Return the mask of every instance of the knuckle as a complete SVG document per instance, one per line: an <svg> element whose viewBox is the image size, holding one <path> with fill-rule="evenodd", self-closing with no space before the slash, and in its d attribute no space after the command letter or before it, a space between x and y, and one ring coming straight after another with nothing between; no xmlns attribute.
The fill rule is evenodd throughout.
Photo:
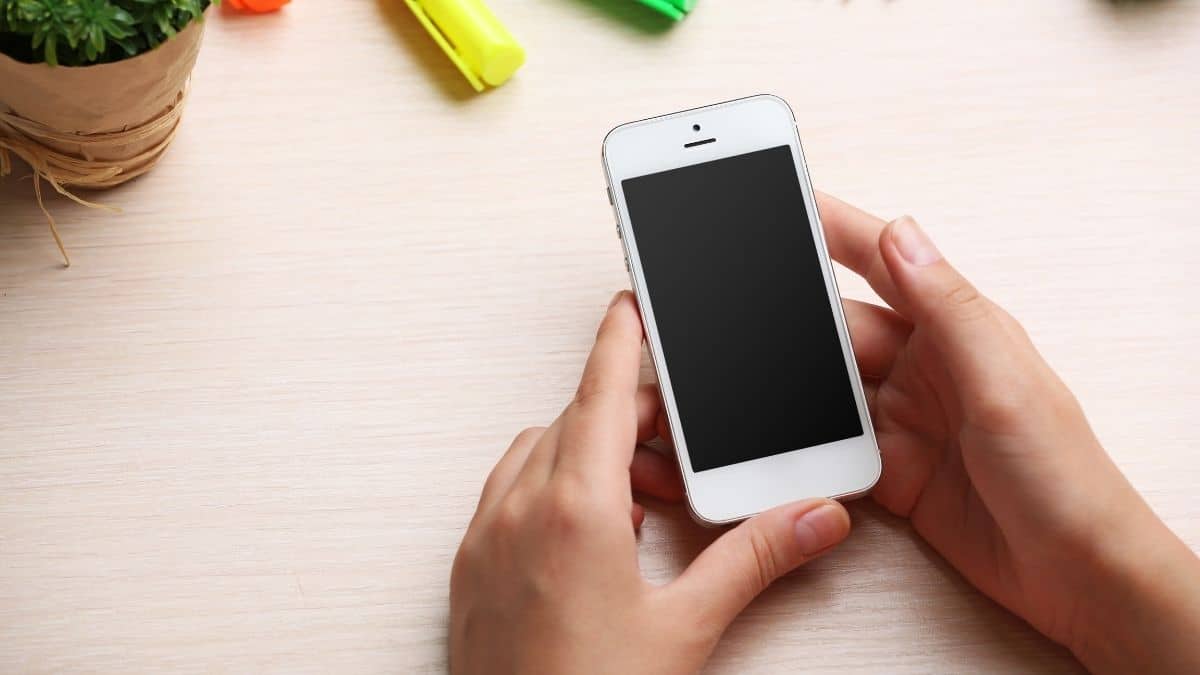
<svg viewBox="0 0 1200 675"><path fill-rule="evenodd" d="M490 525L491 530L502 536L512 534L519 530L524 519L523 511L512 499L506 499L495 507Z"/></svg>
<svg viewBox="0 0 1200 675"><path fill-rule="evenodd" d="M1006 334L1018 344L1023 345L1032 346L1032 341L1026 328L1012 315L1001 307L993 305L993 312Z"/></svg>
<svg viewBox="0 0 1200 675"><path fill-rule="evenodd" d="M500 478L497 474L497 470L493 469L486 478L480 493L479 508L483 508L488 496L498 490Z"/></svg>
<svg viewBox="0 0 1200 675"><path fill-rule="evenodd" d="M1009 312L999 305L993 304L993 313L997 319L1006 330L1020 333L1024 333L1024 328L1020 322Z"/></svg>
<svg viewBox="0 0 1200 675"><path fill-rule="evenodd" d="M461 542L454 559L451 569L451 587L455 586L474 565L480 559L479 548L476 538L468 533Z"/></svg>
<svg viewBox="0 0 1200 675"><path fill-rule="evenodd" d="M1041 372L1035 372L1029 368L1024 368L1005 379L969 411L971 422L977 427L993 433L1014 433L1046 419L1058 421L1082 417L1082 410L1077 400L1067 387L1048 368Z"/></svg>
<svg viewBox="0 0 1200 675"><path fill-rule="evenodd" d="M962 318L978 318L988 314L988 304L984 298L974 286L969 283L963 281L953 285L943 293L943 304L950 307Z"/></svg>
<svg viewBox="0 0 1200 675"><path fill-rule="evenodd" d="M883 258L879 255L877 247L871 247L864 251L860 256L860 260L856 269L861 269L865 270L864 278L871 282L885 280L890 278L890 274L887 269Z"/></svg>
<svg viewBox="0 0 1200 675"><path fill-rule="evenodd" d="M490 563L489 559L493 556L489 553L492 542L487 532L481 532L479 528L471 526L464 535L455 554L450 571L450 582L451 590L462 587L466 583L482 569L486 569Z"/></svg>
<svg viewBox="0 0 1200 675"><path fill-rule="evenodd" d="M605 394L597 389L577 396L568 406L564 414L569 421L564 427L562 443L574 442L578 431L611 424L611 413L606 413L607 407L603 402Z"/></svg>
<svg viewBox="0 0 1200 675"><path fill-rule="evenodd" d="M579 532L585 524L588 514L588 500L584 492L575 485L573 481L561 480L548 493L545 514L548 521L547 526L559 535L568 535Z"/></svg>
<svg viewBox="0 0 1200 675"><path fill-rule="evenodd" d="M576 516L585 509L585 499L580 490L573 481L560 478L549 492L549 507L552 513L567 516Z"/></svg>
<svg viewBox="0 0 1200 675"><path fill-rule="evenodd" d="M516 446L536 443L546 431L546 427L535 426L523 429L515 436L511 445Z"/></svg>
<svg viewBox="0 0 1200 675"><path fill-rule="evenodd" d="M604 380L599 374L592 372L585 372L582 377L573 402L577 406L585 407L598 398L602 397L606 391L606 386Z"/></svg>
<svg viewBox="0 0 1200 675"><path fill-rule="evenodd" d="M970 416L975 426L991 432L1003 432L1010 431L1018 427L1029 414L1028 397L1020 391L1020 387L1015 387L1004 393L994 392L984 397L970 407Z"/></svg>
<svg viewBox="0 0 1200 675"><path fill-rule="evenodd" d="M756 529L752 529L749 533L749 543L755 559L754 572L756 577L751 580L757 590L765 589L778 575L779 568L778 561L772 542L764 533Z"/></svg>

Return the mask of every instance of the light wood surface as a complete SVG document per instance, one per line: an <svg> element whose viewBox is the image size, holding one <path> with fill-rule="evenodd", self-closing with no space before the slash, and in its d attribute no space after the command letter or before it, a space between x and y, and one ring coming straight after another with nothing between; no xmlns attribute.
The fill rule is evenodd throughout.
<svg viewBox="0 0 1200 675"><path fill-rule="evenodd" d="M1081 399L1109 450L1162 517L1193 547L1200 547L1199 316L1200 184L1200 2L837 0L702 1L689 19L665 32L634 20L642 10L600 0L490 1L528 51L528 62L511 83L475 96L398 0L298 0L276 16L211 14L182 131L159 169L98 199L125 210L119 217L50 200L75 264L64 271L26 179L0 183L0 672L437 672L444 668L448 567L489 468L518 429L551 420L572 391L597 321L612 291L627 285L598 158L604 132L623 121L763 91L783 95L795 108L816 186L888 217L912 212L965 273L1018 316ZM713 658L711 672L1074 672L1071 657L973 591L900 521L866 501L852 506L857 529L841 549L773 587L735 624ZM641 560L650 578L670 579L710 537L676 508L650 504ZM866 286L844 273L842 289L862 298Z"/></svg>

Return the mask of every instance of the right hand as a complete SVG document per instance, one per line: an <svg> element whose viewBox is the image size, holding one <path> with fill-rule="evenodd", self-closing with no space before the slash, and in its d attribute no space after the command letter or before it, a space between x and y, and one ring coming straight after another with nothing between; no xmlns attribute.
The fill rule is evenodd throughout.
<svg viewBox="0 0 1200 675"><path fill-rule="evenodd" d="M831 256L864 278L891 309L849 300L843 302L883 459L884 472L872 496L892 513L911 519L914 529L976 587L1053 639L1069 647L1090 669L1200 672L1200 561L1151 511L1101 447L1075 398L1036 350L1018 322L971 286L943 257L911 217L887 223L824 194L817 197Z"/></svg>
<svg viewBox="0 0 1200 675"><path fill-rule="evenodd" d="M574 399L547 429L529 429L519 434L485 482L477 510L455 558L450 580L449 663L452 673L694 673L702 667L726 627L748 603L778 577L832 548L849 534L850 520L840 503L817 499L781 506L751 518L721 535L672 583L657 586L644 579L638 565L636 529L644 513L632 500L631 487L668 499L680 499L669 462L651 451L637 449L637 442L651 439L660 404L653 387L638 386L644 331L632 294L624 291L615 297L600 327Z"/></svg>

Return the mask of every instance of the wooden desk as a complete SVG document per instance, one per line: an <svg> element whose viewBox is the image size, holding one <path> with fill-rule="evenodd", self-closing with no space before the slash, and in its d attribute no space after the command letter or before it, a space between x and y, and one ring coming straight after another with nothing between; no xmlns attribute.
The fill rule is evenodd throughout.
<svg viewBox="0 0 1200 675"><path fill-rule="evenodd" d="M1200 313L1197 306L1200 176L1200 2L822 2L705 0L685 22L665 32L632 21L642 10L599 0L491 1L529 53L528 63L510 84L476 97L398 1L299 1L276 16L212 15L179 139L155 173L99 198L125 210L118 217L51 200L76 265L64 271L26 180L6 180L0 193L0 672L437 672L444 667L448 567L485 475L519 427L550 421L571 394L604 303L626 282L599 161L600 140L618 122L757 92L778 92L794 105L816 185L888 217L913 212L960 267L1021 319L1082 400L1110 451L1157 510L1192 546L1200 546L1200 431ZM776 585L735 624L713 659L712 672L1071 672L1070 657L972 590L899 522L866 501L852 507L857 530L839 551ZM652 506L643 537L643 567L655 579L673 576L708 538L677 509ZM843 289L862 297L865 285L844 274Z"/></svg>

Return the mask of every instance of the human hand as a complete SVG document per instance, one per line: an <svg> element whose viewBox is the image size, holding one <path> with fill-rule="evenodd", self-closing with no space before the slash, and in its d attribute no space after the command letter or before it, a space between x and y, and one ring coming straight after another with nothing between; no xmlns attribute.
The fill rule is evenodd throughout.
<svg viewBox="0 0 1200 675"><path fill-rule="evenodd" d="M846 537L851 522L840 503L818 499L782 506L749 519L718 538L673 583L655 587L642 578L638 567L634 527L641 521L641 511L632 500L631 488L669 499L680 499L676 469L660 456L635 445L652 437L660 405L654 387L638 387L643 331L632 295L623 291L613 301L601 325L575 398L548 429L529 429L519 434L486 481L476 512L455 559L451 577L449 644L450 670L455 673L682 673L698 671L733 618L773 580L829 549Z"/></svg>
<svg viewBox="0 0 1200 675"><path fill-rule="evenodd" d="M1068 646L1090 669L1111 671L1200 672L1200 561L1152 512L1107 455L1090 428L1077 401L1036 350L1019 323L979 292L943 258L911 217L887 223L826 195L817 196L831 256L864 278L891 309L848 300L843 303L883 459L883 475L872 493L875 500L893 513L909 518L915 530L979 589L1054 640Z"/></svg>

